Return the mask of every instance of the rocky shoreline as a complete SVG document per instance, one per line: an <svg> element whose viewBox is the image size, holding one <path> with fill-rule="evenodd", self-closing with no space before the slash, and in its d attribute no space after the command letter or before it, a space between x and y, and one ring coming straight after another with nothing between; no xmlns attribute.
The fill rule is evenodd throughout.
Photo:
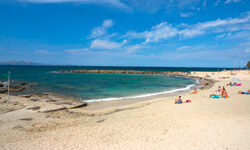
<svg viewBox="0 0 250 150"><path fill-rule="evenodd" d="M214 83L214 81L213 80L209 80L198 76L193 76L192 77L191 72L179 72L181 71L176 72L172 72L168 71L164 72L158 71L159 72L153 71L145 71L127 70L60 70L59 73L82 73L99 74L144 74L153 75L157 75L161 74L162 75L170 75L184 77L189 78L193 78L199 80L199 82L204 81L205 81L205 86L203 87L200 88L207 88L211 87ZM209 77L208 75L207 77Z"/></svg>
<svg viewBox="0 0 250 150"><path fill-rule="evenodd" d="M185 76L190 75L190 72L173 72L165 71L167 72L147 71L143 71L127 70L60 70L59 73L92 73L109 74L161 74L168 75Z"/></svg>

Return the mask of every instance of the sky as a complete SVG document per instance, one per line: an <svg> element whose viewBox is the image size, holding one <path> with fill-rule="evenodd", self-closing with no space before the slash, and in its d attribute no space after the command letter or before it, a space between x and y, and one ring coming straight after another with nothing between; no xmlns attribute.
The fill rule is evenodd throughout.
<svg viewBox="0 0 250 150"><path fill-rule="evenodd" d="M250 59L250 0L135 0L0 0L0 62L12 60L23 61L29 61L37 63L54 64L67 64L87 66L148 66L171 67L229 67L233 68L235 63L237 67L245 66Z"/></svg>

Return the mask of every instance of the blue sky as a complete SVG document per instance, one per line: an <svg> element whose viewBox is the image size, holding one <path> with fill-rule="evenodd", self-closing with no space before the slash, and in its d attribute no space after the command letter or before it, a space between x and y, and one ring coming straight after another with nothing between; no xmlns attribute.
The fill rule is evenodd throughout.
<svg viewBox="0 0 250 150"><path fill-rule="evenodd" d="M177 67L234 67L234 61L238 67L250 60L250 5L248 0L157 0L0 0L0 61L15 60L54 64L67 64L101 66L154 66Z"/></svg>

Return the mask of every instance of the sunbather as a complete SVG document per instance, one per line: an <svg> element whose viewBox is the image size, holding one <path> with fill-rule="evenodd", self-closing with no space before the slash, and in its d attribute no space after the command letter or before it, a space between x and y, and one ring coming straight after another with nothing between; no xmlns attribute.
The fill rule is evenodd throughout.
<svg viewBox="0 0 250 150"><path fill-rule="evenodd" d="M196 88L192 93L192 94L196 94L197 92Z"/></svg>
<svg viewBox="0 0 250 150"><path fill-rule="evenodd" d="M239 90L238 94L245 94L250 92L250 90L249 88L246 92L240 91Z"/></svg>

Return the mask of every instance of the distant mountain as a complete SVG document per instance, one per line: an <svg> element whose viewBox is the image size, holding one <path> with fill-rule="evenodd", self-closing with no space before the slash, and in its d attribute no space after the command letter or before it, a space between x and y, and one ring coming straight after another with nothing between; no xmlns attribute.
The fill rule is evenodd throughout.
<svg viewBox="0 0 250 150"><path fill-rule="evenodd" d="M10 60L12 61L0 62L0 65L41 65L56 66L77 66L75 65L68 65L64 64L64 65L50 64L36 63L31 62L27 61L18 61Z"/></svg>
<svg viewBox="0 0 250 150"><path fill-rule="evenodd" d="M30 62L28 61L16 61L12 60L10 61L4 62L0 62L0 65L45 65L43 64Z"/></svg>

